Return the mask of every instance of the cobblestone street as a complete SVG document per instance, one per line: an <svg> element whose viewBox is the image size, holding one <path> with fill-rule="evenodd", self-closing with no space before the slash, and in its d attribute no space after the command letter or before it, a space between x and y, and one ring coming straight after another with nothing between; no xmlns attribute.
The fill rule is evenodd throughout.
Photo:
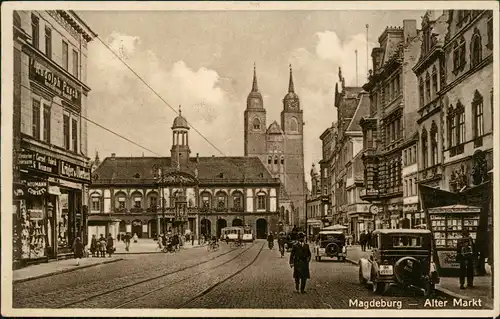
<svg viewBox="0 0 500 319"><path fill-rule="evenodd" d="M295 294L291 268L288 263L289 253L281 258L276 246L270 251L263 240L241 248L231 249L224 243L217 252L208 252L204 246L182 251L172 255L159 254L123 255L124 260L109 264L97 266L14 284L14 307L45 308L255 308L296 309L305 308L328 309L363 309L365 303L374 300L386 303L379 307L385 309L409 308L424 309L425 298L415 291L401 291L393 287L383 296L377 295L358 283L358 269L353 263L334 260L311 261L311 278L308 282L305 294ZM439 300L452 300L440 295ZM447 309L452 308L449 301Z"/></svg>

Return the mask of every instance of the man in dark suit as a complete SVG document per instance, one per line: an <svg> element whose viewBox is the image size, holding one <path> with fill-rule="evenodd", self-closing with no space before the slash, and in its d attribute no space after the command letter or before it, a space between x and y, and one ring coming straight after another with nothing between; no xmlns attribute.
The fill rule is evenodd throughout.
<svg viewBox="0 0 500 319"><path fill-rule="evenodd" d="M476 247L473 239L470 235L468 230L464 229L462 232L462 238L457 241L457 245L456 252L457 254L456 259L460 264L460 271L459 275L460 289L465 289L465 278L467 278L467 288L473 288L474 272L474 262L477 258Z"/></svg>
<svg viewBox="0 0 500 319"><path fill-rule="evenodd" d="M310 278L309 265L311 258L311 253L308 244L305 243L305 237L304 233L299 233L298 237L299 243L293 246L290 256L289 262L291 267L294 268L293 275L295 282L295 287L297 292L299 292L299 284L300 286L300 292L304 294L307 279Z"/></svg>

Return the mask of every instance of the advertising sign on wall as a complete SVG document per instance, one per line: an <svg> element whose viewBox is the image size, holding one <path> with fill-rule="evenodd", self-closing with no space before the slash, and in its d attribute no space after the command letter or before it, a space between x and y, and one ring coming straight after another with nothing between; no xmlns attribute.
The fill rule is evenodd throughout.
<svg viewBox="0 0 500 319"><path fill-rule="evenodd" d="M85 181L90 183L91 178L90 169L82 166L69 163L61 160L60 163L60 175L63 176L72 178Z"/></svg>
<svg viewBox="0 0 500 319"><path fill-rule="evenodd" d="M25 149L21 149L20 153L18 153L18 164L21 169L30 169L45 173L58 174L58 160L50 156L46 155L33 151Z"/></svg>

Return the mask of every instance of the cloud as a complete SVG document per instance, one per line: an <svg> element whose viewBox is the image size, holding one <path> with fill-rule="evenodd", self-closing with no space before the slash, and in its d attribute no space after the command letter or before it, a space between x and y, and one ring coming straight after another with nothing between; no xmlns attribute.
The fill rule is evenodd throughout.
<svg viewBox="0 0 500 319"><path fill-rule="evenodd" d="M88 74L92 89L88 102L90 118L155 152L168 157L171 144L171 127L173 120L177 115L178 105L182 105L182 113L193 127L190 131L190 145L192 150L206 156L221 154L196 132L195 128L224 153L243 150L243 145L235 147L236 138L243 140L232 130L227 130L235 120L240 121L237 114L232 114L235 103L227 93L219 87L219 76L216 71L205 68L192 69L182 60L166 66L157 55L141 46L140 37L114 33L107 39L107 45L113 50L157 92L171 107L167 105L157 96L101 43L94 42L89 50L89 58L92 62L89 66ZM119 156L139 155L143 152L150 156L147 152L94 126L89 123L89 149L92 157L94 150L101 150L101 156L108 156L112 151ZM220 141L234 143L231 146Z"/></svg>

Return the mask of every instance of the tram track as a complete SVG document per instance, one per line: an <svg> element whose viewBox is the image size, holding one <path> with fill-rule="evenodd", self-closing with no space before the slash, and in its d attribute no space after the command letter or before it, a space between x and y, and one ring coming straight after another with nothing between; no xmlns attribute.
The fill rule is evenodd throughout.
<svg viewBox="0 0 500 319"><path fill-rule="evenodd" d="M227 255L238 250L238 248L236 248L215 256L211 258L198 263L187 266L171 271L166 272L152 277L147 278L137 281L118 287L111 289L98 293L90 295L86 297L57 306L56 309L71 308L78 308L77 305L86 303L95 299L132 288L136 288L141 285L153 282L182 272L208 263L220 258L222 258ZM242 254L252 247L251 245L250 247L245 249L230 260L232 260L238 256Z"/></svg>
<svg viewBox="0 0 500 319"><path fill-rule="evenodd" d="M253 264L259 256L265 244L262 244L257 253L250 262L246 264L235 272L221 280L215 280L215 284L210 284L207 288L198 293L193 296L189 296L187 301L183 301L179 302L171 299L182 299L183 296L176 296L168 298L177 291L181 291L185 294L192 292L192 289L183 290L181 286L176 286L184 282L188 287L191 284L203 286L204 281L210 281L220 276L217 271L224 273L223 268L228 267L230 262L236 260L237 258L250 251L254 244L248 249L246 249L241 253L220 265L210 268L204 273L206 276L204 277L199 274L193 274L176 282L163 285L137 297L129 300L112 308L115 309L124 308L131 305L133 306L128 308L148 308L149 296L156 294L158 296L168 299L167 301L163 300L164 304L162 306L165 308L181 308L202 296L208 293L214 288L238 274ZM188 280L197 277L198 275L199 281L189 283ZM162 294L158 292L169 288L168 294ZM155 301L154 307L158 307L157 301L154 297L150 299ZM207 275L211 272L215 273L211 275Z"/></svg>

